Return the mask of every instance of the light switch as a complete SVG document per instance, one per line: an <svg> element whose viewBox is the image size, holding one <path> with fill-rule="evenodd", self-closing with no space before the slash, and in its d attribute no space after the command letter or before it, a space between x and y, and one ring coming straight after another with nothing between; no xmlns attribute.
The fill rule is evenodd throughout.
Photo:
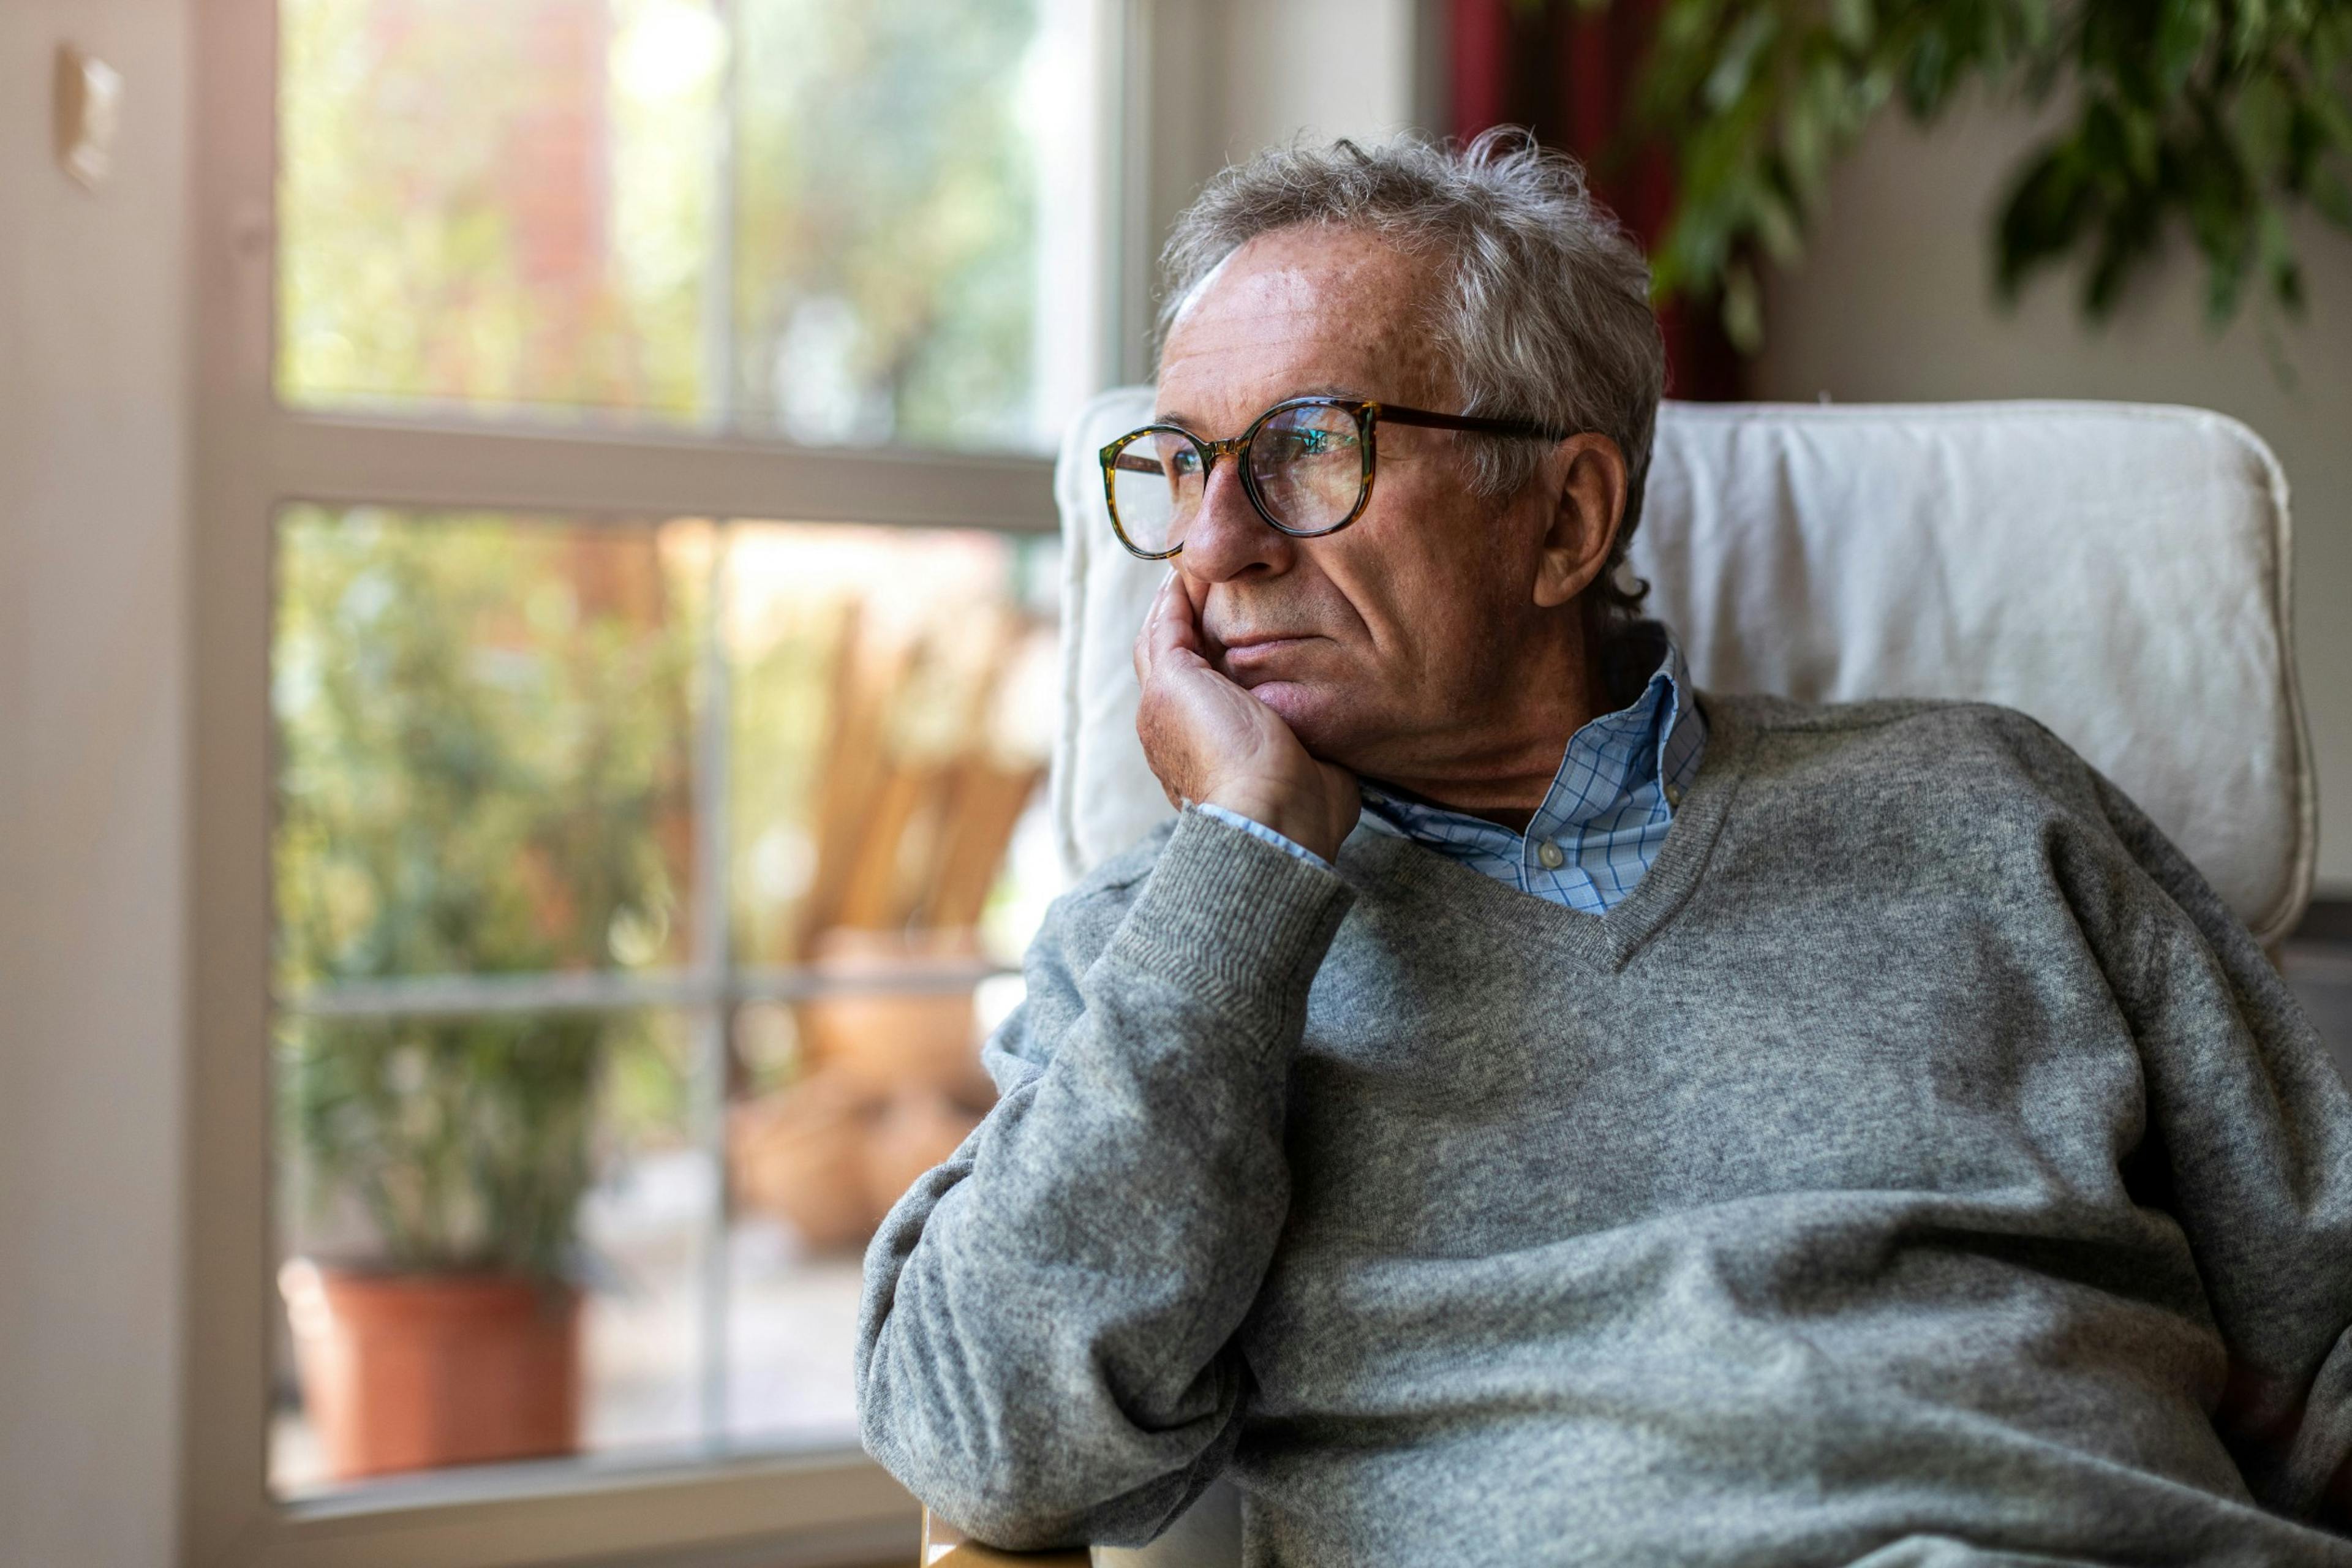
<svg viewBox="0 0 2352 1568"><path fill-rule="evenodd" d="M66 173L88 188L95 189L109 176L119 121L122 78L110 66L69 45L59 46L55 75L55 133L58 161Z"/></svg>

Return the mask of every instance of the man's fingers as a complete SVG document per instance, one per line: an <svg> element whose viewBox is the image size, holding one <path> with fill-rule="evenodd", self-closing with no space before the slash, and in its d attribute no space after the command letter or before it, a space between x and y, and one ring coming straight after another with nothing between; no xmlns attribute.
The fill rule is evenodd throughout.
<svg viewBox="0 0 2352 1568"><path fill-rule="evenodd" d="M1148 681L1154 667L1166 656L1174 652L1198 652L1200 637L1190 603L1178 583L1177 575L1171 572L1154 597L1135 645L1136 667L1139 681Z"/></svg>
<svg viewBox="0 0 2352 1568"><path fill-rule="evenodd" d="M1171 572L1155 605L1154 644L1156 652L1176 649L1197 651L1200 640L1196 613L1179 574Z"/></svg>
<svg viewBox="0 0 2352 1568"><path fill-rule="evenodd" d="M1175 574L1171 572L1156 591L1138 632L1133 647L1134 667L1139 684L1148 683L1153 663L1165 639L1163 625Z"/></svg>

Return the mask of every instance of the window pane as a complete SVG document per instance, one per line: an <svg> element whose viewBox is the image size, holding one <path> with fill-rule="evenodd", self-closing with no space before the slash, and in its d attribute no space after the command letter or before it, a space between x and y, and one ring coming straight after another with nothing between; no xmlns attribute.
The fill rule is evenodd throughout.
<svg viewBox="0 0 2352 1568"><path fill-rule="evenodd" d="M1021 999L1019 974L1003 973L969 986L929 993L852 993L798 1006L756 1004L740 1011L735 1041L741 1092L730 1119L734 1209L730 1252L730 1434L748 1445L800 1447L856 1440L853 1361L863 1249L883 1214L918 1177L948 1157L994 1102L993 1089L978 1066L978 1045Z"/></svg>
<svg viewBox="0 0 2352 1568"><path fill-rule="evenodd" d="M466 0L284 0L281 9L279 256L281 395L298 403L600 405L681 418L710 405L707 345L720 325L708 306L718 190L713 152L726 40L709 5L694 0L536 0L487 5Z"/></svg>
<svg viewBox="0 0 2352 1568"><path fill-rule="evenodd" d="M1058 38L1042 32L1039 0L742 0L737 281L739 374L745 416L804 442L904 440L965 447L1048 443L1066 408L1041 407L1040 357L1051 357L1071 323L1040 321L1046 249L1085 237L1042 231L1064 215L1045 208L1084 199L1083 183L1045 184L1044 158L1066 154L1088 128L1069 122L1069 104L1084 101ZM1083 310L1084 292L1055 309Z"/></svg>
<svg viewBox="0 0 2352 1568"><path fill-rule="evenodd" d="M747 1441L793 1444L855 1437L851 1362L861 1249L883 1214L917 1175L950 1154L994 1098L977 1055L985 1023L1018 999L1018 976L979 977L1016 960L1059 882L1041 789L1055 712L1054 637L1045 612L1059 580L1055 542L989 534L737 524L730 549L728 637L735 677L737 952L754 973L801 973L837 988L802 1000L746 1005L737 1017L730 1152L736 1215L730 1247L730 1431Z"/></svg>
<svg viewBox="0 0 2352 1568"><path fill-rule="evenodd" d="M858 1240L871 1231L862 1184L843 1179L842 1171L856 1168L863 1126L855 1108L826 1095L798 1090L803 1078L795 1008L779 1004L754 1004L738 1013L735 1047L745 1081L730 1120L734 1210L730 1249L730 1421L733 1434L761 1443L798 1446L857 1440L852 1357L861 1273Z"/></svg>
<svg viewBox="0 0 2352 1568"><path fill-rule="evenodd" d="M291 1016L281 1019L278 1054L280 1290L278 1395L269 1461L273 1489L287 1496L380 1474L579 1452L672 1450L699 1436L698 1290L717 1196L711 1164L688 1136L691 1021L671 1013L384 1017Z"/></svg>
<svg viewBox="0 0 2352 1568"><path fill-rule="evenodd" d="M576 981L676 972L692 958L693 742L715 530L703 523L598 527L508 516L304 508L280 517L272 679L278 754L277 1158L285 1310L272 1479L293 1490L390 1471L590 1449L640 1450L700 1436L701 1280L719 1203L714 1158L694 1137L688 1088L716 1010L549 1009L547 989Z"/></svg>
<svg viewBox="0 0 2352 1568"><path fill-rule="evenodd" d="M693 685L713 530L696 522L642 527L576 525L511 517L291 508L280 521L273 695L280 752L277 871L279 985L289 993L332 982L674 966L688 953L690 903Z"/></svg>
<svg viewBox="0 0 2352 1568"><path fill-rule="evenodd" d="M599 410L831 443L1044 448L1095 381L1100 312L1092 28L1100 0L740 0L721 8L709 0L281 0L279 392L297 405L542 414Z"/></svg>
<svg viewBox="0 0 2352 1568"><path fill-rule="evenodd" d="M738 955L754 964L793 964L889 948L934 956L988 952L1016 961L1051 889L1055 864L1041 817L1031 818L1051 744L1056 678L1051 607L1059 586L1058 542L984 532L752 523L730 529L727 636L733 677L735 897ZM999 875L1017 844L1023 878Z"/></svg>
<svg viewBox="0 0 2352 1568"><path fill-rule="evenodd" d="M1041 790L1053 713L1055 542L987 533L770 523L593 524L507 514L291 507L280 517L272 681L278 735L278 1218L285 1270L271 1475L280 1491L313 1491L371 1474L557 1453L636 1455L856 1443L851 1362L861 1247L898 1192L965 1135L992 1101L978 1042L1020 995L1014 963L1059 881ZM723 898L698 868L719 852Z"/></svg>

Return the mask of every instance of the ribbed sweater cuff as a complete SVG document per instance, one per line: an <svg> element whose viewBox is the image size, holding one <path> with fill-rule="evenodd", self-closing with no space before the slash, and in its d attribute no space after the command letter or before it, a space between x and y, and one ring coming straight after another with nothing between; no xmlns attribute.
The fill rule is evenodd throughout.
<svg viewBox="0 0 2352 1568"><path fill-rule="evenodd" d="M1340 877L1195 810L1183 811L1114 948L1173 979L1198 986L1202 997L1228 1011L1268 1013L1282 1020L1297 1009L1354 895Z"/></svg>

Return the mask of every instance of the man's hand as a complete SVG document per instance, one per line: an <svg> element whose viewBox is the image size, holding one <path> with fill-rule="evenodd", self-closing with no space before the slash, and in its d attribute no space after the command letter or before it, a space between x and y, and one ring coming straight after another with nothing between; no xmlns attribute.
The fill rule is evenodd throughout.
<svg viewBox="0 0 2352 1568"><path fill-rule="evenodd" d="M1212 667L1204 655L1197 611L1178 574L1171 572L1157 595L1134 647L1134 664L1142 692L1137 727L1147 759L1172 804L1213 804L1263 824L1330 861L1361 809L1356 781L1345 769L1313 758L1277 713Z"/></svg>

